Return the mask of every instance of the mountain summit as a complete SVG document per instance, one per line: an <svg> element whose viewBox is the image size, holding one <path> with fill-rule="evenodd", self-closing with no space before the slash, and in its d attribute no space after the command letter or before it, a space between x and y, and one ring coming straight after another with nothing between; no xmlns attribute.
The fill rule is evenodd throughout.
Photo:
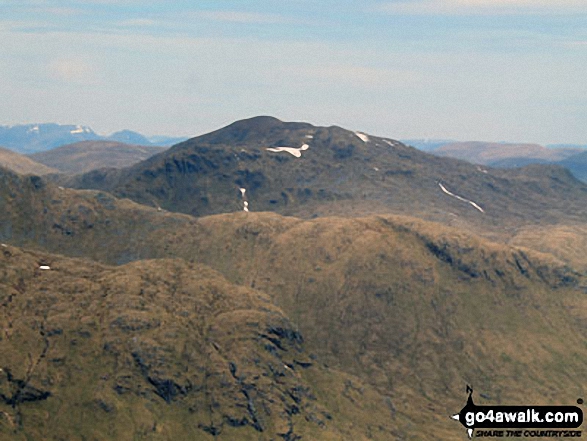
<svg viewBox="0 0 587 441"><path fill-rule="evenodd" d="M499 170L478 166L450 158L442 158L427 154L393 139L347 130L337 126L321 127L299 122L283 122L267 115L236 122L213 132L190 139L127 169L94 171L68 180L62 184L79 188L106 190L141 203L197 216L239 211L273 211L281 214L308 217L331 215L347 216L395 212L448 222L455 217L487 227L520 220L554 222L563 217L581 219L586 217L587 186L577 181L565 169L555 166L536 166L515 170Z"/></svg>

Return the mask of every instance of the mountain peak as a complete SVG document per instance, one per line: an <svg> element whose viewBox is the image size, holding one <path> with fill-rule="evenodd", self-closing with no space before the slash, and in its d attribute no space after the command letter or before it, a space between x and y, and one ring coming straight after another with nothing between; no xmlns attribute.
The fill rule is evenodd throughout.
<svg viewBox="0 0 587 441"><path fill-rule="evenodd" d="M284 122L274 117L268 116L257 116L251 118L240 120L213 132L207 134L199 137L202 141L209 142L213 144L221 144L240 143L253 140L264 139L279 131L307 129L313 128L312 124L296 122Z"/></svg>
<svg viewBox="0 0 587 441"><path fill-rule="evenodd" d="M273 128L280 126L284 124L284 122L274 117L262 115L236 121L228 126L226 127L239 128L246 128L260 130L265 130Z"/></svg>

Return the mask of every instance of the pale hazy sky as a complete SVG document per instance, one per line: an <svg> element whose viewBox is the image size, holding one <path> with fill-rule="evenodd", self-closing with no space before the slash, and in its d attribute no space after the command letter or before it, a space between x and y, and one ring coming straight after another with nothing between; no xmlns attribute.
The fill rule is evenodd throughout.
<svg viewBox="0 0 587 441"><path fill-rule="evenodd" d="M318 125L335 125L393 138L447 138L473 140L587 144L587 0L418 0L372 1L260 0L174 1L104 0L86 1L0 0L0 125L39 122L53 122L88 125L102 135L126 128L148 134L195 136L243 118L268 114L284 120L306 121Z"/></svg>

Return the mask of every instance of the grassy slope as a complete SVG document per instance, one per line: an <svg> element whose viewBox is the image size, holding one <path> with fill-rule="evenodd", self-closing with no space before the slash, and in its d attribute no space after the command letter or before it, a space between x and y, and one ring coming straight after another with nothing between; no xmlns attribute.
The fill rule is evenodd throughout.
<svg viewBox="0 0 587 441"><path fill-rule="evenodd" d="M118 263L144 258L173 256L204 263L218 270L232 283L265 291L304 336L308 348L330 364L367 382L378 391L377 399L355 397L358 403L380 407L382 397L388 397L396 413L405 423L393 423L396 431L414 439L430 438L433 429L441 430L441 440L461 436L461 429L446 416L462 407L462 386L468 382L490 397L489 403L571 403L585 393L580 379L586 376L585 319L584 278L552 257L491 243L434 223L394 216L377 216L365 219L328 218L305 221L269 213L237 213L199 219L158 211L97 192L62 191L23 179L6 181L15 197L7 199L13 219L4 218L2 224L11 226L1 233L12 242ZM350 395L354 389L345 385L344 391Z"/></svg>

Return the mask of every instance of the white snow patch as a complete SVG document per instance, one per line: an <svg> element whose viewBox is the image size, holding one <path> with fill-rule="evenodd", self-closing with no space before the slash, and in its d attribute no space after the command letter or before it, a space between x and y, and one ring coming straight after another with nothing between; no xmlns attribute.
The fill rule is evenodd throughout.
<svg viewBox="0 0 587 441"><path fill-rule="evenodd" d="M64 190L64 187L60 186L57 188L60 190Z"/></svg>
<svg viewBox="0 0 587 441"><path fill-rule="evenodd" d="M369 142L369 138L366 134L359 132L355 132L355 135L361 139L362 141L366 143Z"/></svg>
<svg viewBox="0 0 587 441"><path fill-rule="evenodd" d="M388 144L389 146L394 147L399 146L399 143L395 141L391 141L386 139L384 139L384 142Z"/></svg>
<svg viewBox="0 0 587 441"><path fill-rule="evenodd" d="M249 212L248 206L247 208L245 205L244 210L245 212Z"/></svg>
<svg viewBox="0 0 587 441"><path fill-rule="evenodd" d="M479 166L477 166L477 170L483 173L487 174L488 172L488 171L484 169Z"/></svg>
<svg viewBox="0 0 587 441"><path fill-rule="evenodd" d="M303 144L300 148L284 147L266 148L267 151L276 152L286 152L291 154L295 157L300 158L301 156L301 152L307 150L308 150L309 146L308 144Z"/></svg>
<svg viewBox="0 0 587 441"><path fill-rule="evenodd" d="M438 184L443 192L464 202L466 202L470 204L475 208L484 214L484 210L479 205L472 201L452 193L449 191L439 182Z"/></svg>
<svg viewBox="0 0 587 441"><path fill-rule="evenodd" d="M76 129L70 131L71 135L72 134L84 133L86 130L81 126L76 126Z"/></svg>
<svg viewBox="0 0 587 441"><path fill-rule="evenodd" d="M306 135L305 137L309 139L313 139L315 137L312 135Z"/></svg>
<svg viewBox="0 0 587 441"><path fill-rule="evenodd" d="M472 206L481 212L484 213L484 211L479 205L472 201L468 201Z"/></svg>
<svg viewBox="0 0 587 441"><path fill-rule="evenodd" d="M373 167L373 170L378 171L379 171L379 168L375 167Z"/></svg>
<svg viewBox="0 0 587 441"><path fill-rule="evenodd" d="M245 197L246 189L244 188L239 188L239 189L241 193L241 197L243 198Z"/></svg>
<svg viewBox="0 0 587 441"><path fill-rule="evenodd" d="M39 127L40 126L36 125L34 126L29 129L28 128L28 133L35 132L39 132Z"/></svg>
<svg viewBox="0 0 587 441"><path fill-rule="evenodd" d="M51 269L50 266L45 265L41 265L40 267L39 265L39 269L44 270L49 270Z"/></svg>

